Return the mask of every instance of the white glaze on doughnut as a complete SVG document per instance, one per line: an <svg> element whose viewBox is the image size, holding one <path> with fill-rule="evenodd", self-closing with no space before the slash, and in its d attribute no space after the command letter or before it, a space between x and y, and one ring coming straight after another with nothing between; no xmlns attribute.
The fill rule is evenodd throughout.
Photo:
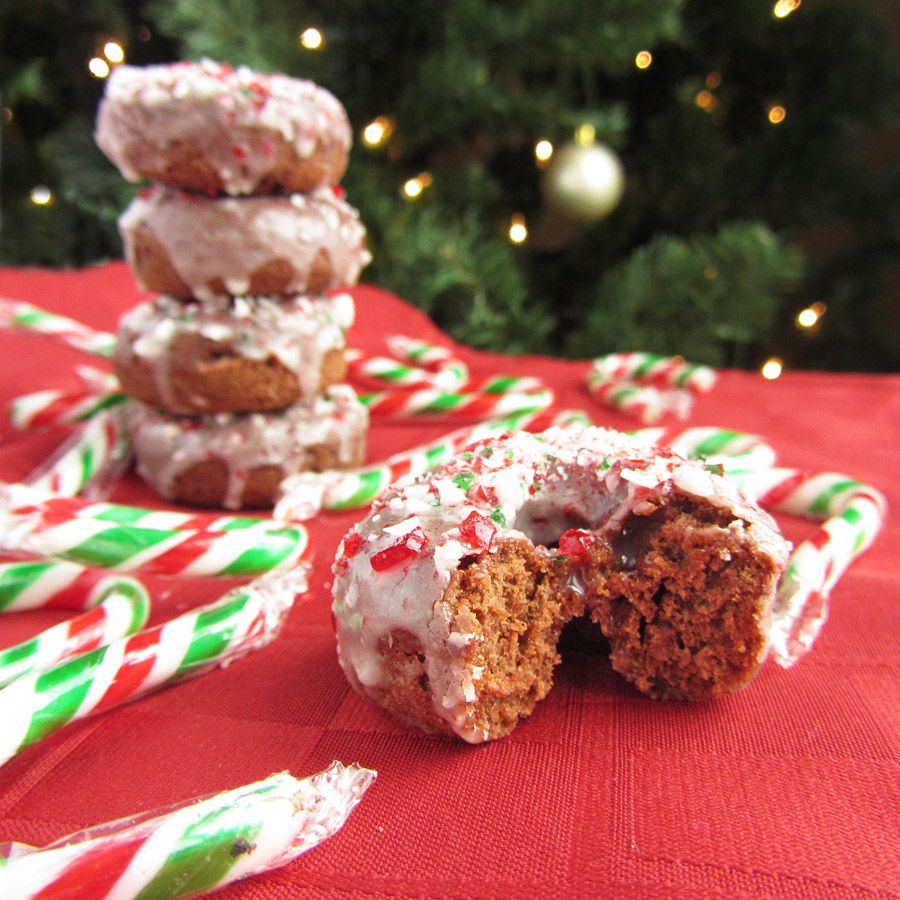
<svg viewBox="0 0 900 900"><path fill-rule="evenodd" d="M318 391L323 360L327 352L345 347L345 332L353 322L355 309L352 297L344 292L328 297L305 295L290 297L218 297L188 302L164 296L137 306L125 313L119 323L117 357L122 353L134 354L152 366L158 393L170 409L178 409L171 387L171 371L174 363L173 342L180 334L195 334L229 347L238 355L251 359L264 359L273 356L297 376L302 396L311 396Z"/></svg>
<svg viewBox="0 0 900 900"><path fill-rule="evenodd" d="M259 74L242 65L236 69L206 60L198 63L184 62L143 67L117 66L108 79L97 117L95 141L129 181L144 181L143 170L162 171L169 147L186 144L196 146L220 177L228 194L250 194L270 171L277 158L275 145L287 142L301 159L310 158L323 138L348 151L352 133L343 106L330 92L308 81L277 74Z"/></svg>
<svg viewBox="0 0 900 900"><path fill-rule="evenodd" d="M324 187L309 193L284 196L266 196L209 198L155 185L136 198L118 220L128 263L140 275L135 249L135 230L145 228L162 247L177 274L197 299L215 295L210 285L221 280L230 295L247 294L254 273L271 262L282 262L290 265L291 277L280 293L295 294L306 293L313 262L322 250L327 255L332 271L331 283L321 289L326 290L355 284L362 268L372 259L365 246L365 230L355 209Z"/></svg>
<svg viewBox="0 0 900 900"><path fill-rule="evenodd" d="M344 537L335 562L334 603L339 659L351 683L363 688L388 687L378 644L394 630L410 632L421 643L434 710L460 737L474 743L490 737L467 726L467 713L477 695L479 673L466 666L464 651L475 635L452 632L452 612L442 597L461 558L495 551L500 540L522 537L536 545L536 552L554 556L560 552L540 545L553 544L568 528L587 528L602 537L614 534L628 516L656 508L660 501L680 495L698 499L731 512L734 518L729 529L781 566L786 558L786 546L769 516L744 498L733 485L698 461L689 461L616 432L580 426L550 429L540 436L522 432L482 443L432 473L401 479L374 504L370 513ZM395 545L417 528L428 538L425 551L397 565L375 572L372 556ZM496 528L489 550L473 548L458 527L473 511L491 518Z"/></svg>
<svg viewBox="0 0 900 900"><path fill-rule="evenodd" d="M368 412L348 385L335 385L311 402L295 404L282 411L271 413L223 414L200 417L168 416L134 400L125 405L126 426L135 454L138 473L164 497L172 497L177 476L195 464L213 458L223 459L228 468L228 489L223 505L231 509L239 508L248 472L257 466L280 465L287 476L309 468L310 448L326 446L331 449L341 465L352 465L368 424Z"/></svg>

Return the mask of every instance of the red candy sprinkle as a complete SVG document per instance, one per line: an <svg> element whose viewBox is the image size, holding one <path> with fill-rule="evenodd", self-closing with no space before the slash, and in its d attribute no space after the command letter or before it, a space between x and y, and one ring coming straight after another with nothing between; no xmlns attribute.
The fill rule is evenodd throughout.
<svg viewBox="0 0 900 900"><path fill-rule="evenodd" d="M473 510L459 526L460 535L466 544L476 550L489 550L496 534L496 528L491 519Z"/></svg>
<svg viewBox="0 0 900 900"><path fill-rule="evenodd" d="M351 558L356 555L361 548L364 542L362 536L356 532L352 531L344 537L344 548L343 552L345 557Z"/></svg>
<svg viewBox="0 0 900 900"><path fill-rule="evenodd" d="M374 554L370 560L371 567L376 571L384 571L424 554L428 545L428 539L422 528L418 526L405 535L401 537L399 541Z"/></svg>
<svg viewBox="0 0 900 900"><path fill-rule="evenodd" d="M573 557L582 557L587 556L594 544L595 540L594 535L590 532L580 529L569 529L560 536L558 542L558 549L562 554Z"/></svg>

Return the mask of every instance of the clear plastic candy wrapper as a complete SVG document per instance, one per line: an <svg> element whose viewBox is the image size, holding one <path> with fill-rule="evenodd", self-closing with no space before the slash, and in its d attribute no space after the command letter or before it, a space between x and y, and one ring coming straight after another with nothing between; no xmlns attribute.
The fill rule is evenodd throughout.
<svg viewBox="0 0 900 900"><path fill-rule="evenodd" d="M336 833L377 776L372 770L335 761L326 770L303 780L284 772L236 789L101 825L67 836L46 847L36 848L16 842L0 844L0 895L7 900L80 896L124 900L139 896L175 898L201 895L237 880L284 865Z"/></svg>

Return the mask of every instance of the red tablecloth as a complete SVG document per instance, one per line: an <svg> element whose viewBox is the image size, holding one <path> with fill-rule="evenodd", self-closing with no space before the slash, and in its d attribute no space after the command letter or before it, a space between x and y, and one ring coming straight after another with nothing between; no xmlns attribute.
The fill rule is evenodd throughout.
<svg viewBox="0 0 900 900"><path fill-rule="evenodd" d="M890 519L874 547L855 563L833 593L831 618L813 652L787 672L770 661L746 690L718 702L693 705L646 700L616 676L603 655L572 651L558 669L554 690L509 738L479 748L423 735L399 726L350 690L337 664L329 615L329 564L340 537L359 513L324 515L309 523L318 557L309 596L297 604L276 643L227 667L62 729L0 767L0 838L42 844L92 824L248 782L282 770L307 776L338 759L378 769L379 778L339 834L283 869L224 889L231 897L444 896L490 897L677 896L841 897L900 894L900 695L900 545L896 518ZM900 509L900 377L790 373L770 383L753 373L725 371L712 393L699 399L690 422L763 434L777 447L781 464L845 472L884 491L894 510ZM127 268L118 263L73 273L0 269L0 295L25 300L112 331L121 312L142 299ZM73 366L85 357L38 338L0 334L2 400L36 389L77 387ZM560 406L588 409L597 423L628 429L636 424L593 403L582 386L586 364L538 358L506 358L457 348L474 372L538 373L557 390ZM358 316L350 344L383 353L382 335L394 332L447 340L421 313L378 289L356 288ZM0 478L21 479L59 442L64 432L21 435L3 419L0 429ZM371 459L450 430L446 424L418 422L373 427ZM160 587L153 621L221 592L221 585L180 581ZM0 645L10 644L65 616L44 611L0 618ZM165 507L132 475L127 475L112 499ZM781 518L787 536L797 541L813 528L809 521Z"/></svg>

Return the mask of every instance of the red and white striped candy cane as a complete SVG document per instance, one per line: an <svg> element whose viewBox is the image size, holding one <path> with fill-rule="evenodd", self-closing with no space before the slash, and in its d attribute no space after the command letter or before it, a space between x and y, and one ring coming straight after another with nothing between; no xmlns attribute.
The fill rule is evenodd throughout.
<svg viewBox="0 0 900 900"><path fill-rule="evenodd" d="M386 336L385 341L393 355L402 360L406 360L426 369L437 369L454 359L454 351L442 345L432 343L400 334Z"/></svg>
<svg viewBox="0 0 900 900"><path fill-rule="evenodd" d="M684 420L689 414L696 394L709 391L715 383L716 375L712 368L687 362L680 358L640 352L627 353L615 353L594 359L586 379L588 390L598 401L649 424L654 423L668 413Z"/></svg>
<svg viewBox="0 0 900 900"><path fill-rule="evenodd" d="M392 483L402 476L424 472L442 463L475 442L508 431L527 429L538 432L555 425L565 425L574 423L591 424L583 412L575 410L566 410L555 413L531 410L456 430L437 440L394 454L380 463L349 470L333 470L317 473L300 473L285 480L281 485L280 498L273 512L274 518L286 521L303 521L313 517L323 510L341 510L362 508L369 505Z"/></svg>
<svg viewBox="0 0 900 900"><path fill-rule="evenodd" d="M0 328L34 334L49 338L65 345L101 357L108 357L112 356L116 340L115 334L99 331L70 318L44 310L27 302L0 297Z"/></svg>
<svg viewBox="0 0 900 900"><path fill-rule="evenodd" d="M129 445L120 419L115 409L106 409L97 413L89 420L81 424L51 455L26 478L26 483L34 489L52 493L73 495L90 490L96 496L111 488L113 481L128 464L130 457Z"/></svg>
<svg viewBox="0 0 900 900"><path fill-rule="evenodd" d="M79 391L43 390L14 398L10 405L10 422L19 430L25 431L57 425L70 424L86 421L102 411L122 404L128 398L123 394L115 392L98 393L86 388Z"/></svg>
<svg viewBox="0 0 900 900"><path fill-rule="evenodd" d="M482 420L499 417L527 410L537 410L549 407L554 402L554 393L549 389L509 393L448 393L430 389L408 390L397 389L377 393L360 395L359 399L368 409L372 418L404 418L418 416L440 416L452 419Z"/></svg>
<svg viewBox="0 0 900 900"><path fill-rule="evenodd" d="M167 576L206 577L248 577L275 569L284 569L310 557L312 553L308 533L302 525L243 528L220 532L183 528L168 529L144 527L110 520L55 516L42 508L22 507L15 511L0 509L0 547L8 551L17 551L115 570Z"/></svg>
<svg viewBox="0 0 900 900"><path fill-rule="evenodd" d="M78 655L41 672L19 677L0 691L0 764L73 720L131 701L171 682L195 675L272 642L297 596L307 590L309 566L297 566L285 573L270 573L224 595L221 599L177 617L163 624Z"/></svg>
<svg viewBox="0 0 900 900"><path fill-rule="evenodd" d="M173 898L203 894L240 879L282 866L337 832L377 776L375 771L334 761L324 772L302 780L282 771L263 780L207 797L195 798L160 811L150 811L70 835L43 849L12 843L4 865L0 857L0 894L7 900L89 897L95 900L120 900L138 897Z"/></svg>
<svg viewBox="0 0 900 900"><path fill-rule="evenodd" d="M383 382L396 387L415 388L424 387L452 391L460 388L468 381L468 368L460 360L450 360L447 365L434 371L386 357L378 356L368 356L353 350L347 352L349 376L351 380Z"/></svg>
<svg viewBox="0 0 900 900"><path fill-rule="evenodd" d="M609 381L594 373L590 373L587 378L588 391L597 401L644 423L651 424L659 420L666 414L671 414L680 419L687 419L694 399L690 392L680 389L671 389L663 390L651 385L644 385L620 381Z"/></svg>
<svg viewBox="0 0 900 900"><path fill-rule="evenodd" d="M663 388L681 388L697 392L706 392L712 389L716 380L715 371L709 367L686 362L683 358L658 355L644 352L610 353L592 360L592 369L600 377L609 381L624 381Z"/></svg>
<svg viewBox="0 0 900 900"><path fill-rule="evenodd" d="M0 651L0 688L19 678L32 672L41 672L60 662L140 631L146 623L150 612L149 598L144 588L125 590L125 585L119 584L116 588L107 592L104 599L95 607L71 619L48 628L24 642Z"/></svg>
<svg viewBox="0 0 900 900"><path fill-rule="evenodd" d="M886 500L879 491L840 473L817 473L791 468L772 468L755 470L730 475L749 495L755 497L762 506L775 511L822 520L823 524L793 550L777 595L771 632L772 650L777 661L787 668L809 650L827 618L828 597L838 580L851 563L871 545L881 528L886 514Z"/></svg>
<svg viewBox="0 0 900 900"><path fill-rule="evenodd" d="M108 522L166 531L187 529L199 531L218 532L252 528L272 528L271 518L214 512L188 512L177 510L155 509L43 492L21 484L0 485L0 504L14 516L38 516L45 525L64 522L73 518L96 519Z"/></svg>
<svg viewBox="0 0 900 900"><path fill-rule="evenodd" d="M42 560L20 560L0 562L0 612L15 612L40 608L79 610L91 609L112 593L133 594L147 594L143 585L132 577L110 573L106 570L60 560Z"/></svg>
<svg viewBox="0 0 900 900"><path fill-rule="evenodd" d="M657 426L629 432L655 446L668 447L683 456L704 459L708 462L721 465L727 473L738 470L768 468L774 465L776 457L775 450L758 435L713 427L663 427Z"/></svg>

